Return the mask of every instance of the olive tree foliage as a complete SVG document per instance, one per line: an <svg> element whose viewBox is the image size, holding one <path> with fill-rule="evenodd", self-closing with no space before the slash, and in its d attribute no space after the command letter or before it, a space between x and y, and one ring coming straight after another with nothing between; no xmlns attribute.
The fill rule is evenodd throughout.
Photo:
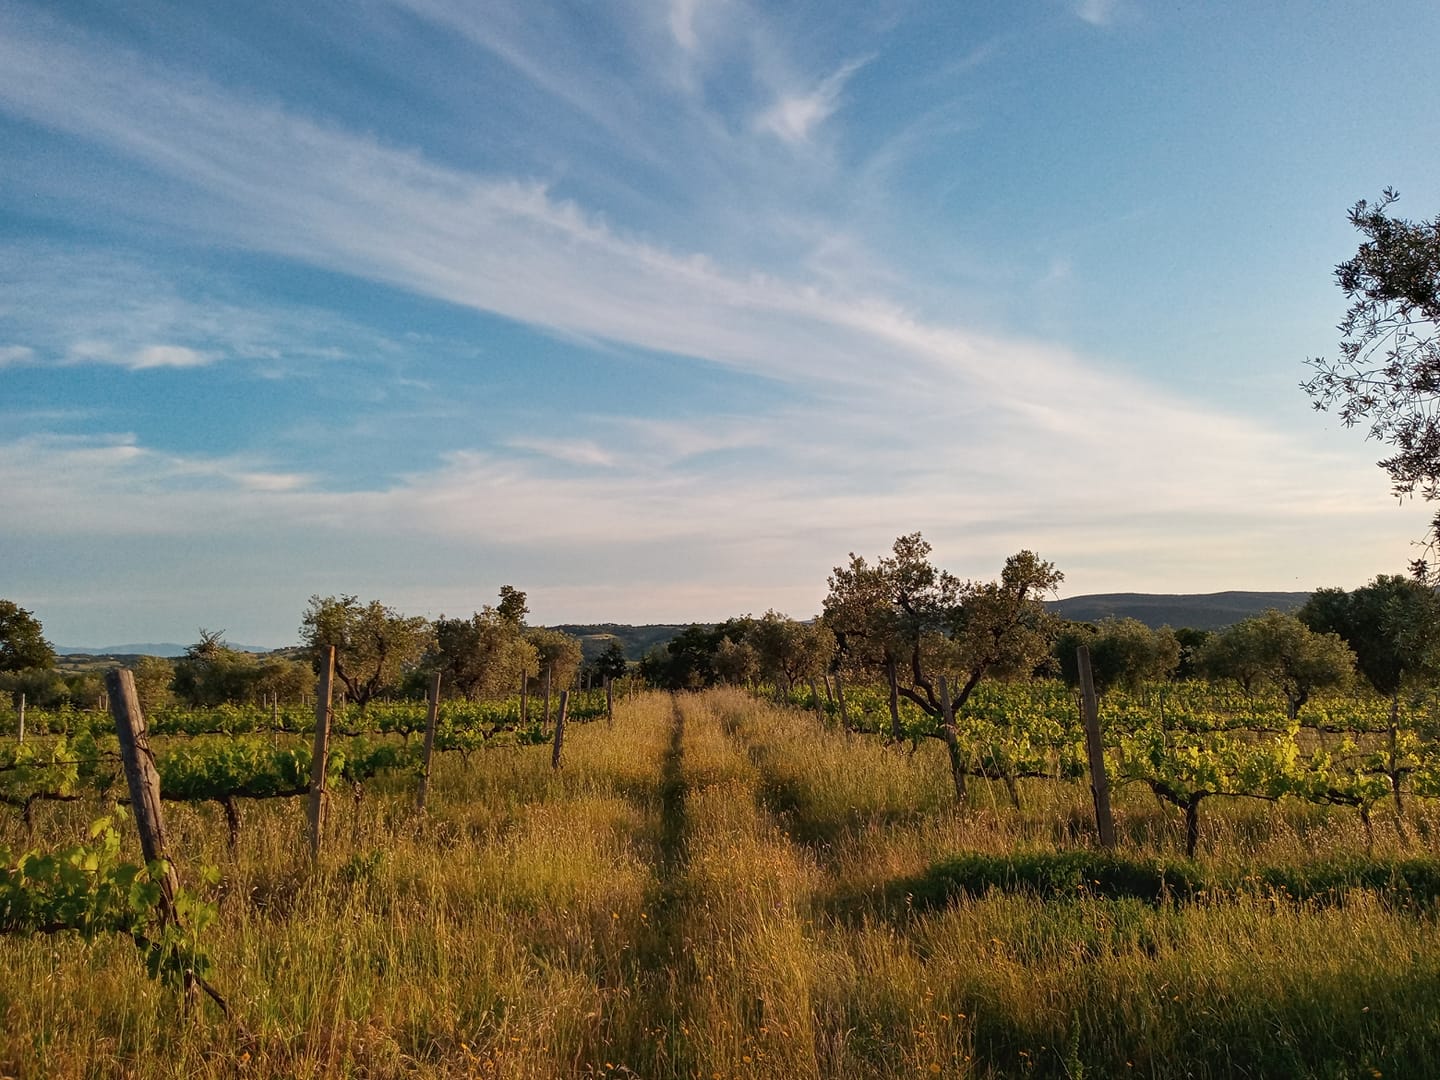
<svg viewBox="0 0 1440 1080"><path fill-rule="evenodd" d="M41 623L31 612L8 600L0 600L0 672L15 672L31 669L46 669L54 666L56 659L54 649L44 637Z"/></svg>
<svg viewBox="0 0 1440 1080"><path fill-rule="evenodd" d="M629 666L623 646L619 640L612 638L593 662L593 670L601 681L622 678L628 674Z"/></svg>
<svg viewBox="0 0 1440 1080"><path fill-rule="evenodd" d="M1376 692L1397 702L1401 693L1422 689L1440 679L1440 599L1431 585L1399 575L1380 575L1367 585L1349 592L1339 588L1316 590L1297 616L1315 631L1338 634L1354 653L1359 670Z"/></svg>
<svg viewBox="0 0 1440 1080"><path fill-rule="evenodd" d="M474 700L491 695L511 693L525 674L536 670L536 649L526 637L519 622L499 608L487 606L467 619L439 617L433 625L434 637L424 665L428 671L441 673L442 693Z"/></svg>
<svg viewBox="0 0 1440 1080"><path fill-rule="evenodd" d="M836 648L836 638L829 626L821 622L802 622L771 610L752 623L742 645L747 644L753 649L759 674L773 682L778 691L788 695L797 682L817 677L827 670Z"/></svg>
<svg viewBox="0 0 1440 1080"><path fill-rule="evenodd" d="M1200 654L1200 666L1211 678L1235 680L1250 694L1268 685L1278 691L1285 700L1288 718L1294 720L1316 691L1348 685L1355 671L1356 656L1337 633L1314 631L1296 616L1272 610L1237 623L1211 637Z"/></svg>
<svg viewBox="0 0 1440 1080"><path fill-rule="evenodd" d="M1316 374L1301 386L1319 410L1335 408L1344 425L1369 424L1368 436L1391 446L1396 452L1377 463L1389 473L1394 492L1401 497L1418 493L1429 501L1440 496L1440 310L1440 215L1430 221L1411 221L1389 214L1399 194L1388 187L1377 202L1358 201L1349 211L1349 221L1365 238L1354 256L1335 267L1335 279L1350 304L1339 328L1342 335L1339 360L1308 359ZM1432 522L1431 545L1440 537L1439 513ZM1418 561L1414 569L1423 573L1426 565Z"/></svg>
<svg viewBox="0 0 1440 1080"><path fill-rule="evenodd" d="M1077 649L1081 644L1089 648L1094 686L1101 695L1114 686L1135 690L1148 683L1170 679L1175 674L1181 660L1181 644L1174 631L1167 627L1153 629L1135 618L1107 618L1096 624L1070 621L1061 627L1056 638L1055 655L1063 678L1071 687L1079 684Z"/></svg>
<svg viewBox="0 0 1440 1080"><path fill-rule="evenodd" d="M574 680L583 660L583 652L580 640L561 631L542 627L536 627L525 630L525 639L533 649L533 666L528 669L536 681L532 689L544 689L547 672L550 686L557 689L569 686Z"/></svg>
<svg viewBox="0 0 1440 1080"><path fill-rule="evenodd" d="M232 648L224 640L222 631L209 631L201 628L199 641L187 648L186 653L173 663L148 657L136 670L137 689L143 707L154 707L167 701L170 695L187 705L200 706L257 703L269 700L297 702L313 688L313 675L308 665L277 655L257 655ZM167 671L170 675L167 695L164 681Z"/></svg>
<svg viewBox="0 0 1440 1080"><path fill-rule="evenodd" d="M301 623L301 639L316 671L321 670L328 646L335 646L335 673L350 700L363 707L379 695L399 685L406 672L420 663L434 638L430 622L421 616L404 616L377 600L362 604L355 595L322 598L313 595Z"/></svg>
<svg viewBox="0 0 1440 1080"><path fill-rule="evenodd" d="M759 675L761 667L760 657L754 645L748 639L736 640L721 635L715 649L711 662L716 680L727 685L738 686L750 686Z"/></svg>
<svg viewBox="0 0 1440 1080"><path fill-rule="evenodd" d="M909 700L930 718L941 720L942 707L936 681L938 673L952 677L952 708L961 710L983 678L1030 674L1049 653L1056 621L1043 607L1043 597L1053 592L1064 576L1032 552L1022 551L1008 558L998 580L989 582L963 581L930 562L931 546L918 532L897 538L890 554L871 563L852 552L848 563L831 573L823 620L835 635L842 665L859 674L881 675L890 690L891 737L902 738L897 700Z"/></svg>

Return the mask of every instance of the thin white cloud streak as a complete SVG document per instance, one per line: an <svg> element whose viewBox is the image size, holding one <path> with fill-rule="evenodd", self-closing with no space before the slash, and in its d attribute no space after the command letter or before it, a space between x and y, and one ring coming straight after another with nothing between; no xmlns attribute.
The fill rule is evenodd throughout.
<svg viewBox="0 0 1440 1080"><path fill-rule="evenodd" d="M23 364L33 361L35 355L34 349L28 346L16 345L0 346L0 367Z"/></svg>
<svg viewBox="0 0 1440 1080"><path fill-rule="evenodd" d="M135 372L165 368L193 368L209 366L217 359L216 355L184 346L153 344L130 350L105 341L87 339L74 342L66 353L66 363L97 363L123 367Z"/></svg>
<svg viewBox="0 0 1440 1080"><path fill-rule="evenodd" d="M1109 25L1115 21L1119 12L1120 4L1119 0L1079 0L1074 9L1077 16L1083 21L1094 26L1101 27Z"/></svg>
<svg viewBox="0 0 1440 1080"><path fill-rule="evenodd" d="M840 105L841 94L847 81L866 61L859 60L847 63L811 89L783 94L756 118L757 129L771 133L786 143L807 143L818 127L828 120Z"/></svg>

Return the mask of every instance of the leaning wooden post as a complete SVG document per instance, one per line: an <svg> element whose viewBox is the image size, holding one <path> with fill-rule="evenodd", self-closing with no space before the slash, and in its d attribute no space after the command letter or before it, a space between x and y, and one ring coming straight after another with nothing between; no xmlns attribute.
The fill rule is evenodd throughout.
<svg viewBox="0 0 1440 1080"><path fill-rule="evenodd" d="M559 699L559 709L555 729L552 754L552 769L559 769L561 764L564 730L567 717L569 697L569 690L562 690Z"/></svg>
<svg viewBox="0 0 1440 1080"><path fill-rule="evenodd" d="M614 697L613 678L606 675L604 683L606 702L606 712L607 726L613 727L614 711Z"/></svg>
<svg viewBox="0 0 1440 1080"><path fill-rule="evenodd" d="M823 724L825 717L825 713L820 696L816 678L812 675L809 679L809 687L811 691L816 715L818 721Z"/></svg>
<svg viewBox="0 0 1440 1080"><path fill-rule="evenodd" d="M1108 849L1114 847L1116 843L1098 712L1098 702L1094 685L1093 674L1088 646L1077 646L1077 663L1081 684L1083 713L1092 790L1101 845Z"/></svg>
<svg viewBox="0 0 1440 1080"><path fill-rule="evenodd" d="M107 672L106 679L110 710L115 721L123 765L130 794L130 802L141 841L142 853L147 864L164 863L164 871L158 883L161 890L160 908L162 921L169 923L175 918L174 900L178 887L178 876L168 857L161 802L160 782L134 683L133 673L123 668Z"/></svg>
<svg viewBox="0 0 1440 1080"><path fill-rule="evenodd" d="M18 706L18 743L24 744L25 734L26 704L26 695L21 693Z"/></svg>
<svg viewBox="0 0 1440 1080"><path fill-rule="evenodd" d="M434 676L430 692L426 731L424 743L422 768L417 798L418 808L421 812L425 811L430 778L435 734L438 722L442 673L437 671Z"/></svg>
<svg viewBox="0 0 1440 1080"><path fill-rule="evenodd" d="M322 666L317 685L315 710L316 728L312 754L312 764L308 811L309 836L312 859L318 857L324 823L329 736L332 716L332 698L335 662L335 646L329 646Z"/></svg>
<svg viewBox="0 0 1440 1080"><path fill-rule="evenodd" d="M941 734L946 745L955 793L957 802L963 803L967 796L967 787L965 763L960 750L948 680L945 675L940 675L937 680L941 707Z"/></svg>

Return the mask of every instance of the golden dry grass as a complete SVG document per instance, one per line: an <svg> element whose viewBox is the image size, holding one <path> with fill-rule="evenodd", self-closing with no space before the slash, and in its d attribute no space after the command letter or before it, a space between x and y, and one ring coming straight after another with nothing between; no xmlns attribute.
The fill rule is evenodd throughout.
<svg viewBox="0 0 1440 1080"><path fill-rule="evenodd" d="M878 898L953 852L1059 851L1089 844L1088 794L1079 787L1027 782L1018 812L1001 786L975 785L970 807L955 807L939 746L896 749L820 729L811 717L728 691L674 698L654 694L623 705L613 730L600 723L571 728L563 770L551 771L547 746L499 750L439 762L426 816L416 815L410 778L378 778L359 802L337 798L319 865L304 857L302 809L296 800L248 806L238 850L226 850L224 820L211 808L167 805L184 875L207 861L220 869L219 919L206 938L235 1021L206 1009L181 1018L175 996L149 980L130 943L57 937L0 939L0 1074L29 1077L647 1077L791 1078L957 1076L1440 1076L1440 930L1433 919L1358 893L1339 906L1296 905L1258 897L1157 905L1087 896L1048 901L1013 891L914 910ZM1219 805L1206 813L1205 860L1274 863L1366 849L1363 831L1345 813ZM1173 858L1178 840L1174 817L1131 790L1118 801L1130 851ZM98 806L45 806L32 839L14 814L0 818L0 843L14 848L77 837ZM1419 855L1428 841L1384 833L1380 844Z"/></svg>

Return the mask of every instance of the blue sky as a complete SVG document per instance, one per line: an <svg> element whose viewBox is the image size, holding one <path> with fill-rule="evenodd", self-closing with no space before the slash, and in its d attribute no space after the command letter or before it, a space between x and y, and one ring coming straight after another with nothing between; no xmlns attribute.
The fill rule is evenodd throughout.
<svg viewBox="0 0 1440 1080"><path fill-rule="evenodd" d="M1440 11L1433 3L1158 4L1137 0L779 4L720 0L574 2L24 3L0 2L0 594L34 610L56 642L193 641L201 625L258 645L291 642L310 594L357 593L417 614L467 614L510 582L530 592L533 621L685 621L775 608L803 617L817 611L831 566L921 529L954 573L988 579L1014 550L1033 548L1067 574L1063 593L1346 587L1404 567L1430 515L1390 497L1376 445L1311 409L1298 387L1306 356L1333 355L1343 303L1330 272L1358 243L1344 210L1392 184L1408 217L1440 211L1440 134L1433 61Z"/></svg>

